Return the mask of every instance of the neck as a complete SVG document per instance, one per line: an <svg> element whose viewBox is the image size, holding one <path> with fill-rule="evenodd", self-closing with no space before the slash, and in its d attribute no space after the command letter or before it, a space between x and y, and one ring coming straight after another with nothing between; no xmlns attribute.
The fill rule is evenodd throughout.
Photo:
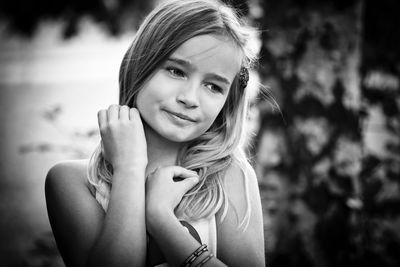
<svg viewBox="0 0 400 267"><path fill-rule="evenodd" d="M147 146L148 163L146 169L146 177L150 173L154 171L157 167L166 166L176 165L176 162L179 150L183 144L181 143L173 142L161 136L145 123L143 123L146 138Z"/></svg>

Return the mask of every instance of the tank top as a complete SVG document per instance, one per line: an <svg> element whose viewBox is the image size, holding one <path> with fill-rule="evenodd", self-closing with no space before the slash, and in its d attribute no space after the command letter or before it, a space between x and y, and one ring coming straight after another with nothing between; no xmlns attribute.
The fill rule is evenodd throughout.
<svg viewBox="0 0 400 267"><path fill-rule="evenodd" d="M182 220L179 218L182 225L199 243L207 245L210 252L216 256L217 254L217 240L216 225L215 216L211 216L210 218L193 221L191 220ZM163 255L153 239L148 235L147 257L147 261L146 266L157 267L166 267L170 266L165 262ZM97 201L101 206L106 213L107 211L109 201L111 188L107 183L101 181L99 185L95 187L95 197Z"/></svg>

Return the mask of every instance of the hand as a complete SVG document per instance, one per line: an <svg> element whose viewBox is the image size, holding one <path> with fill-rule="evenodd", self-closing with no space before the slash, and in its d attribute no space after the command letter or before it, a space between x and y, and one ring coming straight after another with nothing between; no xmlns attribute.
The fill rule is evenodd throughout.
<svg viewBox="0 0 400 267"><path fill-rule="evenodd" d="M197 173L179 166L171 166L167 167L161 167L157 169L147 177L146 184L146 219L148 224L153 225L159 223L158 221L161 217L162 213L173 213L175 208L177 207L185 193L198 183L199 179Z"/></svg>
<svg viewBox="0 0 400 267"><path fill-rule="evenodd" d="M130 108L127 106L112 105L106 110L100 110L98 113L98 121L102 142L104 158L113 166L114 170L120 168L138 168L144 170L147 164L147 146L142 122L138 110L135 108Z"/></svg>

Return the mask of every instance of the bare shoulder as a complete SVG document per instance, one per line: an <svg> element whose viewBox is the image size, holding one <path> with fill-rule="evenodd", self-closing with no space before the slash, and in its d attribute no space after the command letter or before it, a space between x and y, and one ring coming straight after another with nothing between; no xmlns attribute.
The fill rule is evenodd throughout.
<svg viewBox="0 0 400 267"><path fill-rule="evenodd" d="M235 161L233 161L228 168L224 176L224 184L227 190L244 190L243 186L244 186L245 182L249 184L251 190L258 190L258 184L256 175L254 170L249 163L244 163L244 169Z"/></svg>
<svg viewBox="0 0 400 267"><path fill-rule="evenodd" d="M250 202L257 201L257 197L259 196L259 191L257 178L254 170L250 164L246 163L246 166L240 166L238 162L233 161L227 170L224 176L223 180L225 189L231 206L235 209L239 217L244 216L247 210L247 198L249 198Z"/></svg>
<svg viewBox="0 0 400 267"><path fill-rule="evenodd" d="M45 188L47 193L48 190L64 190L70 187L79 187L91 190L88 183L86 174L88 165L88 160L72 160L60 162L54 165L48 172L46 178Z"/></svg>
<svg viewBox="0 0 400 267"><path fill-rule="evenodd" d="M45 187L46 201L49 220L60 252L67 266L82 266L88 251L93 245L100 230L104 216L104 212L101 207L97 202L92 192L89 188L89 184L86 175L88 163L87 159L78 161L68 161L57 163L49 170L46 178Z"/></svg>
<svg viewBox="0 0 400 267"><path fill-rule="evenodd" d="M247 163L243 165L234 161L226 171L223 180L223 184L228 200L228 208L225 215L222 208L216 215L217 223L217 234L218 238L217 242L218 256L221 260L229 266L265 266L264 249L263 225L261 203L257 179L253 168Z"/></svg>

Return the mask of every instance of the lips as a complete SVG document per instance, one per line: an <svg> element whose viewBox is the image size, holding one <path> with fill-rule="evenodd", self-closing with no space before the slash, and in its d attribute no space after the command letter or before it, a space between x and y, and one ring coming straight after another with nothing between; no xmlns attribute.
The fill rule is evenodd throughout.
<svg viewBox="0 0 400 267"><path fill-rule="evenodd" d="M196 122L196 120L186 115L181 113L177 113L172 111L166 110L164 110L164 111L181 119L184 120L191 122Z"/></svg>

